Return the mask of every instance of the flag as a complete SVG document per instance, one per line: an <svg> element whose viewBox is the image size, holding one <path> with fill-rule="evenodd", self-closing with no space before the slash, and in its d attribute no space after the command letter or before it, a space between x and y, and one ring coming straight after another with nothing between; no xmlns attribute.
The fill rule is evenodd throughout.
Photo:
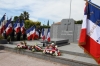
<svg viewBox="0 0 100 66"><path fill-rule="evenodd" d="M7 15L4 14L0 21L0 34L2 34L4 32L5 28L6 21L5 20L5 16Z"/></svg>
<svg viewBox="0 0 100 66"><path fill-rule="evenodd" d="M24 34L25 34L25 29L24 20L22 20L21 24L20 22L21 29L21 33Z"/></svg>
<svg viewBox="0 0 100 66"><path fill-rule="evenodd" d="M26 32L28 41L29 40L31 39L30 34L30 29L27 29Z"/></svg>
<svg viewBox="0 0 100 66"><path fill-rule="evenodd" d="M30 34L33 40L35 37L36 33L35 29L37 28L34 26L32 26L31 29Z"/></svg>
<svg viewBox="0 0 100 66"><path fill-rule="evenodd" d="M7 20L4 20L2 25L2 29L3 33L5 32Z"/></svg>
<svg viewBox="0 0 100 66"><path fill-rule="evenodd" d="M45 39L44 28L42 28L41 38L42 38L44 42Z"/></svg>
<svg viewBox="0 0 100 66"><path fill-rule="evenodd" d="M12 19L11 17L8 21L7 19L6 28L6 35L7 35L11 34L13 27L12 29L11 19Z"/></svg>
<svg viewBox="0 0 100 66"><path fill-rule="evenodd" d="M49 43L50 41L50 29L48 28L47 34L46 38Z"/></svg>
<svg viewBox="0 0 100 66"><path fill-rule="evenodd" d="M27 36L28 41L29 40L34 39L35 35L35 26L30 27L29 30L28 28L26 32Z"/></svg>
<svg viewBox="0 0 100 66"><path fill-rule="evenodd" d="M17 19L14 25L14 29L16 33L19 33L21 31L20 28L20 24L19 19Z"/></svg>
<svg viewBox="0 0 100 66"><path fill-rule="evenodd" d="M40 32L36 31L35 36L36 39L40 38L39 37L39 33Z"/></svg>
<svg viewBox="0 0 100 66"><path fill-rule="evenodd" d="M96 60L99 65L100 63L100 31L99 33L100 29L100 7L97 5L89 1L87 5L86 6L84 13L84 17L81 30L79 42L79 46L80 46L85 49L83 50L90 55Z"/></svg>

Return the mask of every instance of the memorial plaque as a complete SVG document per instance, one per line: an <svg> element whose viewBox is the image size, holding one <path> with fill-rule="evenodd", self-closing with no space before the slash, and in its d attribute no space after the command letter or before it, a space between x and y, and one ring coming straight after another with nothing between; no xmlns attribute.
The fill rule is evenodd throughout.
<svg viewBox="0 0 100 66"><path fill-rule="evenodd" d="M74 41L73 36L75 35L73 35L75 24L74 25L74 20L72 19L68 20L70 19L62 19L61 22L61 38L65 39L69 39L69 42L73 42Z"/></svg>
<svg viewBox="0 0 100 66"><path fill-rule="evenodd" d="M69 35L73 35L73 31L64 31L64 29L61 33L61 35L66 35L64 36Z"/></svg>
<svg viewBox="0 0 100 66"><path fill-rule="evenodd" d="M81 28L81 25L79 24L75 24L74 20L72 19L62 19L60 24L53 24L51 28L51 32L52 38L57 39L64 39L62 40L67 39L68 39L70 43L71 42L78 42L79 37Z"/></svg>

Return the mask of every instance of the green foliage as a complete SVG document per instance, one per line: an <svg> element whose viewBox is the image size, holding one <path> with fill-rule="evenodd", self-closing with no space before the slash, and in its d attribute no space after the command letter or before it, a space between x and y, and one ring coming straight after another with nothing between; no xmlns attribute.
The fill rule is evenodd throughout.
<svg viewBox="0 0 100 66"><path fill-rule="evenodd" d="M20 17L18 16L14 16L13 22L14 20L14 22Z"/></svg>
<svg viewBox="0 0 100 66"><path fill-rule="evenodd" d="M82 20L77 20L79 21L75 21L75 24L82 24Z"/></svg>
<svg viewBox="0 0 100 66"><path fill-rule="evenodd" d="M24 13L21 13L19 17L21 21L22 20L29 20L29 13L25 11L22 12Z"/></svg>
<svg viewBox="0 0 100 66"><path fill-rule="evenodd" d="M25 11L22 11L24 12L19 15L21 16L14 16L13 22L14 21L15 22L19 17L20 21L25 20L29 20L29 13Z"/></svg>
<svg viewBox="0 0 100 66"><path fill-rule="evenodd" d="M45 26L39 26L42 28L50 28L50 26L49 26L43 25Z"/></svg>
<svg viewBox="0 0 100 66"><path fill-rule="evenodd" d="M27 29L32 26L32 21L30 20L25 20L25 28Z"/></svg>
<svg viewBox="0 0 100 66"><path fill-rule="evenodd" d="M9 35L7 38L7 41L10 41L11 39Z"/></svg>
<svg viewBox="0 0 100 66"><path fill-rule="evenodd" d="M49 26L49 21L48 19L47 26Z"/></svg>
<svg viewBox="0 0 100 66"><path fill-rule="evenodd" d="M37 21L38 22L34 22L36 26L40 26L41 24L41 22Z"/></svg>
<svg viewBox="0 0 100 66"><path fill-rule="evenodd" d="M20 40L23 40L23 36L22 37L21 35Z"/></svg>
<svg viewBox="0 0 100 66"><path fill-rule="evenodd" d="M41 25L41 22L37 21L27 20L25 20L25 28L27 29L34 25L39 26Z"/></svg>
<svg viewBox="0 0 100 66"><path fill-rule="evenodd" d="M3 39L5 38L1 35L0 36L0 40Z"/></svg>
<svg viewBox="0 0 100 66"><path fill-rule="evenodd" d="M21 21L22 20L26 20L24 18L24 14L22 12L19 17Z"/></svg>
<svg viewBox="0 0 100 66"><path fill-rule="evenodd" d="M14 35L14 39L17 40L17 37L15 36Z"/></svg>
<svg viewBox="0 0 100 66"><path fill-rule="evenodd" d="M23 13L24 20L29 20L29 13L25 11Z"/></svg>

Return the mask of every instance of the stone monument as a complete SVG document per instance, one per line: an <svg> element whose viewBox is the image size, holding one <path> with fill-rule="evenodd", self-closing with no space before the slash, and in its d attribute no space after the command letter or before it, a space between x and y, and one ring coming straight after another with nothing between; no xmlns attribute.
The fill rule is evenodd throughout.
<svg viewBox="0 0 100 66"><path fill-rule="evenodd" d="M51 37L51 41L56 41L65 40L66 42L70 41L68 42L78 42L80 32L81 26L80 24L75 24L75 21L72 19L62 19L61 22L58 22L51 25L51 30L50 31Z"/></svg>

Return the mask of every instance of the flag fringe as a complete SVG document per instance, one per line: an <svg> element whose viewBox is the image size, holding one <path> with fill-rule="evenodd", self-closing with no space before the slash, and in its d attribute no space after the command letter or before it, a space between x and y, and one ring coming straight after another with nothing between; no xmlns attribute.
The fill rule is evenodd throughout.
<svg viewBox="0 0 100 66"><path fill-rule="evenodd" d="M96 5L91 2L88 1L88 3L89 3L100 10L100 7Z"/></svg>
<svg viewBox="0 0 100 66"><path fill-rule="evenodd" d="M97 62L100 61L100 58L97 59L91 55L88 51L79 44L78 43L79 47L81 47L84 51L84 53L88 55L94 59L98 64L100 66L100 64Z"/></svg>
<svg viewBox="0 0 100 66"><path fill-rule="evenodd" d="M79 43L79 45L85 45L86 43L87 42L83 42Z"/></svg>

